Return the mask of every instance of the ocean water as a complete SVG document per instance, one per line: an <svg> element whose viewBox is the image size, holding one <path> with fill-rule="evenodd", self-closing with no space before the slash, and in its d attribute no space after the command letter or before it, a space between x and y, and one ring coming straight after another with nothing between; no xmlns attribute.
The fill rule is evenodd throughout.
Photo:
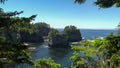
<svg viewBox="0 0 120 68"><path fill-rule="evenodd" d="M88 39L92 40L96 38L96 37L100 37L104 38L111 33L116 34L117 34L117 30L108 30L102 29L104 30L100 29L81 29L80 31L82 35L82 36L84 39Z"/></svg>
<svg viewBox="0 0 120 68"><path fill-rule="evenodd" d="M61 64L61 68L70 68L71 66L70 58L73 54L73 51L71 49L57 48L51 49L53 48L49 48L47 42L42 43L44 44L37 44L36 43L37 47L34 51L33 50L31 55L33 60L41 58L49 58L49 57L55 60L55 62ZM82 35L83 38L86 39L90 39L91 40L95 38L96 37L105 37L112 32L112 33L117 34L117 31L115 30L100 30L86 29L81 29L80 31ZM60 32L64 31L62 30L64 29L59 29ZM27 68L26 66L25 68Z"/></svg>
<svg viewBox="0 0 120 68"><path fill-rule="evenodd" d="M104 29L80 29L80 30L82 37L82 38L87 39L93 40L94 39L97 37L103 37L103 38L110 34L110 33L117 34L117 30L113 29L108 29L110 30ZM63 31L63 29L58 29L58 31L62 33Z"/></svg>

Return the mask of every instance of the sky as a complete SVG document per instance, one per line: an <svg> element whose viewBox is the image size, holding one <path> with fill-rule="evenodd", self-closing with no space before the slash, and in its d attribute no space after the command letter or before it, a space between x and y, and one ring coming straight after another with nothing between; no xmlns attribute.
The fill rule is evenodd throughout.
<svg viewBox="0 0 120 68"><path fill-rule="evenodd" d="M0 4L0 7L4 9L5 12L16 11L24 11L24 13L19 16L22 16L29 17L29 16L37 14L37 16L34 22L47 22L45 23L50 24L51 27L56 28L64 28L65 26L72 25L76 26L77 28L86 29L115 29L120 21L120 8L113 7L105 9L101 9L97 6L94 3L95 0L88 0L83 4L76 4L75 5L74 0L9 0L4 3L6 4Z"/></svg>

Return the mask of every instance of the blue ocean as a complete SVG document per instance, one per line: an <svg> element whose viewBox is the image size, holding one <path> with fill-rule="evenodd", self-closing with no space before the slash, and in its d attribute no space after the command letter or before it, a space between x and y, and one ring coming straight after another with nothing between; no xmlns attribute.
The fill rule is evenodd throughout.
<svg viewBox="0 0 120 68"><path fill-rule="evenodd" d="M100 37L104 38L111 33L116 34L117 34L117 30L111 30L99 29L81 29L80 31L82 35L82 36L84 39L88 39L92 40L96 38L96 37Z"/></svg>

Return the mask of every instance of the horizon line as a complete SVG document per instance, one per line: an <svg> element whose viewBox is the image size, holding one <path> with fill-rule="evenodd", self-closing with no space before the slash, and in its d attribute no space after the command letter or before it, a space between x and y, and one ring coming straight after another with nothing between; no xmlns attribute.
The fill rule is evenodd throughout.
<svg viewBox="0 0 120 68"><path fill-rule="evenodd" d="M77 28L80 29L84 29L95 30L117 30L117 28ZM54 28L57 29L65 29L63 28Z"/></svg>

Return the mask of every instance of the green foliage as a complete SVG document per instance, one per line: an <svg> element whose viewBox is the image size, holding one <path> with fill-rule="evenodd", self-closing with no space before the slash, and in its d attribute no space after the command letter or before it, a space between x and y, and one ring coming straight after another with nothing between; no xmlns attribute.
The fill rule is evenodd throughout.
<svg viewBox="0 0 120 68"><path fill-rule="evenodd" d="M29 24L31 21L32 20L35 18L35 15L32 16L28 18L22 17L16 17L16 15L23 13L21 12L16 12L18 11L12 12L4 12L1 8L0 15L0 31L1 29L0 34L0 64L2 67L3 68L4 68L4 64L15 64L28 63L32 63L29 50L28 50L27 46L26 46L18 41L19 30L17 29L20 29L24 26L20 26L24 24L25 25Z"/></svg>
<svg viewBox="0 0 120 68"><path fill-rule="evenodd" d="M67 39L65 35L64 34L60 34L56 29L51 29L48 36L49 40L49 46L52 47L69 47Z"/></svg>
<svg viewBox="0 0 120 68"><path fill-rule="evenodd" d="M23 45L19 43L18 44L10 44L10 43L7 44L7 43L3 43L4 45L0 45L0 50L1 50L0 55L1 58L6 58L7 59L6 61L7 61L7 63L17 63L17 64L20 64L20 63L28 63L29 60L28 60L30 58L30 54L29 51L27 50L27 46ZM5 46L4 46L5 45Z"/></svg>
<svg viewBox="0 0 120 68"><path fill-rule="evenodd" d="M98 0L94 3L97 5L102 8L108 8L115 5L116 7L120 7L120 1L118 0Z"/></svg>
<svg viewBox="0 0 120 68"><path fill-rule="evenodd" d="M3 3L7 0L0 0L0 3Z"/></svg>
<svg viewBox="0 0 120 68"><path fill-rule="evenodd" d="M25 42L23 41L28 42L32 42L30 41L35 42L43 42L43 40L41 36L39 35L38 34L38 33L34 27L35 26L29 23L33 21L36 16L37 15L33 15L27 18L25 17L19 17L15 16L18 15L22 13L23 13L23 11L19 12L15 11L16 12L4 12L3 9L1 9L0 20L1 18L0 23L0 27L3 29L2 33L4 33L6 38L7 43L9 41L10 42L14 40L15 41L20 40L18 41ZM28 40L26 40L27 37ZM33 40L30 39L34 38L33 39ZM11 38L10 36L11 33ZM33 36L34 35L36 36Z"/></svg>
<svg viewBox="0 0 120 68"><path fill-rule="evenodd" d="M37 23L37 24L31 24L29 23L29 24L26 24L26 26L25 25L19 28L21 30L19 31L21 37L20 37L21 42L31 42L31 43L35 43L35 42L43 42L44 41L42 37L43 34L45 33L48 34L48 32L43 30L47 28L39 28L39 27L43 27L43 25L40 25L41 23ZM43 32L39 31L42 30ZM44 33L43 33L44 32Z"/></svg>
<svg viewBox="0 0 120 68"><path fill-rule="evenodd" d="M58 30L57 30L53 28L51 28L49 33L48 36L49 39L52 39L55 35L59 34Z"/></svg>
<svg viewBox="0 0 120 68"><path fill-rule="evenodd" d="M87 0L76 0L73 2L78 3L80 4L85 2Z"/></svg>
<svg viewBox="0 0 120 68"><path fill-rule="evenodd" d="M36 16L37 15L33 15L27 18L25 17L17 17L16 15L23 13L22 11L20 12L14 11L16 12L4 12L3 9L1 9L0 14L0 66L3 68L4 68L5 64L20 64L24 63L33 64L31 60L30 53L28 49L28 46L26 46L19 41L20 40L24 41L27 36L27 40L30 41L34 42L37 39L39 39L39 42L42 38L40 37L42 36L38 34L42 31L43 31L42 34L45 34L43 33L47 32L46 35L49 33L47 31L44 31L50 28L48 24L44 23L30 24L30 23ZM48 60L49 62L53 62L51 63L49 63L52 68L55 67L53 68L59 67L59 65L55 65L53 60L49 59ZM38 30L40 30L41 28L41 31L38 32Z"/></svg>
<svg viewBox="0 0 120 68"><path fill-rule="evenodd" d="M103 8L107 8L111 7L115 5L116 7L120 7L120 0L97 0L94 2L98 7ZM75 3L79 3L80 4L85 2L87 0L75 0Z"/></svg>
<svg viewBox="0 0 120 68"><path fill-rule="evenodd" d="M69 42L74 42L83 40L82 39L81 34L79 30L79 28L78 30L75 26L71 26L70 24L70 26L66 26L64 29L64 33L67 37Z"/></svg>
<svg viewBox="0 0 120 68"><path fill-rule="evenodd" d="M59 33L57 30L52 28L50 31L48 35L49 41L49 46L52 47L70 47L69 44L69 42L75 42L83 40L82 39L81 34L79 30L80 29L78 29L74 26L67 26L64 28L64 32L63 33Z"/></svg>
<svg viewBox="0 0 120 68"><path fill-rule="evenodd" d="M73 68L83 67L87 67L87 68L91 67L91 65L97 66L95 64L96 60L93 59L96 58L97 50L96 51L95 46L94 48L92 44L91 46L92 42L86 40L85 40L81 43L84 45L78 46L74 46L73 45L72 50L74 50L74 56L71 57L72 65ZM87 43L89 42L89 44ZM79 64L78 65L78 63L79 63Z"/></svg>
<svg viewBox="0 0 120 68"><path fill-rule="evenodd" d="M34 64L34 68L60 68L60 64L55 63L55 61L50 58L46 59L39 59L35 60Z"/></svg>
<svg viewBox="0 0 120 68"><path fill-rule="evenodd" d="M23 13L23 11L19 12L16 11L12 12L4 12L2 8L0 8L0 28L3 27L9 27L14 24L16 24L18 20L16 20L12 17L18 15L22 13Z"/></svg>
<svg viewBox="0 0 120 68"><path fill-rule="evenodd" d="M114 5L116 0L98 0L94 3L100 7L105 8L106 8L110 7Z"/></svg>
<svg viewBox="0 0 120 68"><path fill-rule="evenodd" d="M40 34L42 36L48 36L48 34L50 30L50 25L49 25L44 22L37 22L39 23L35 23L34 26L38 32L38 34Z"/></svg>
<svg viewBox="0 0 120 68"><path fill-rule="evenodd" d="M40 43L44 41L42 37L36 32L29 33L28 31L21 31L20 33L21 37L20 38L20 42L28 42L33 43L40 42Z"/></svg>
<svg viewBox="0 0 120 68"><path fill-rule="evenodd" d="M118 29L118 36L120 36L120 24L119 22L117 29L118 27L117 31Z"/></svg>
<svg viewBox="0 0 120 68"><path fill-rule="evenodd" d="M91 68L96 67L98 68L102 66L102 68L107 68L105 67L111 68L115 68L120 67L120 37L118 36L116 36L112 34L111 34L105 39L98 39L98 38L94 40L91 41L85 40L82 41L82 45L80 46L73 46L72 49L74 50L74 54L71 58L72 63L72 67L76 68L84 66L85 67L89 68L89 67ZM77 63L81 62L80 63L80 64Z"/></svg>

